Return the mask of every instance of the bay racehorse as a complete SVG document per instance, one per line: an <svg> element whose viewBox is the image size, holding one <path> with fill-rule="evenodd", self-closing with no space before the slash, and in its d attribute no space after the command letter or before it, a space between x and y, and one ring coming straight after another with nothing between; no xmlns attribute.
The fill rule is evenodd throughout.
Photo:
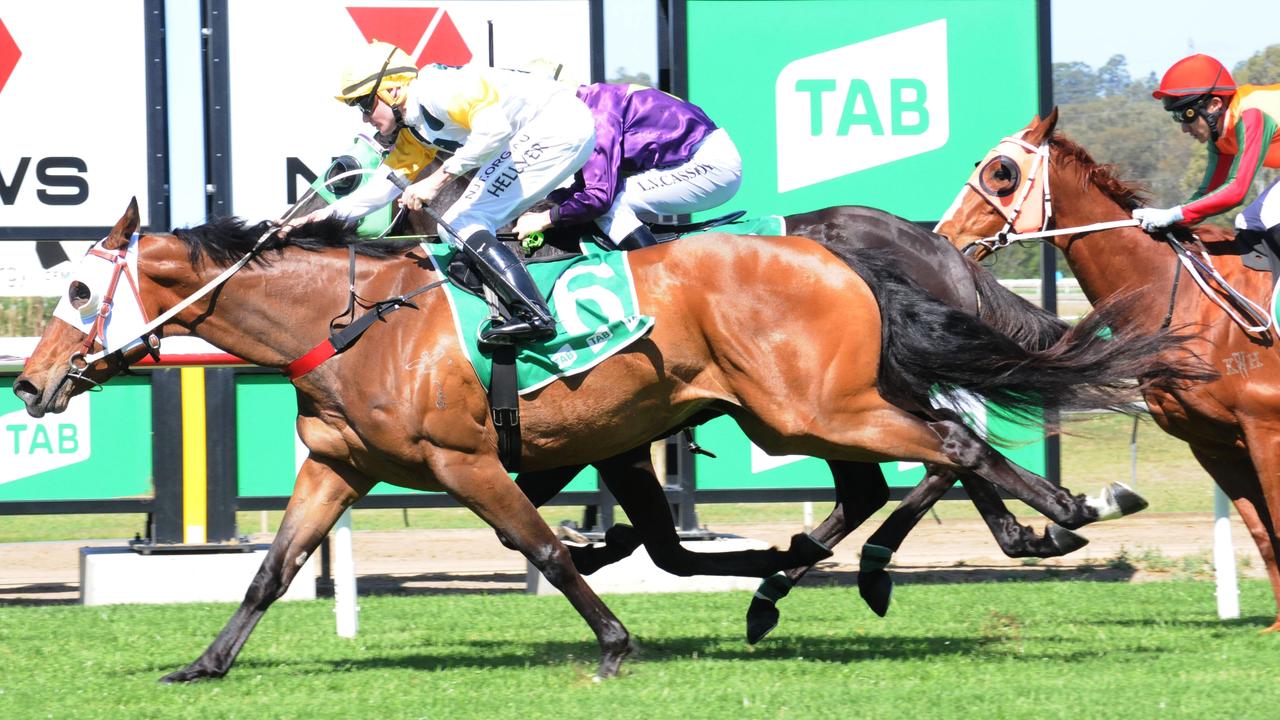
<svg viewBox="0 0 1280 720"><path fill-rule="evenodd" d="M681 546L644 446L594 464L603 482L637 525L638 533L623 525L610 529L603 547L569 547L576 566L585 574L627 556L642 542L657 566L676 575L711 574L767 576L783 568L794 568L783 582L789 587L815 562L830 555L830 549L886 501L889 492L877 465L828 461L836 489L836 503L830 516L816 529L813 542L804 533L795 536L789 549L708 554L688 552ZM942 239L899 217L872 208L841 206L789 216L782 220L790 233L817 240L829 249L875 250L936 296L956 308L980 315L1025 346L1041 350L1061 338L1067 324L1002 288L985 270L967 261ZM1052 523L1041 538L1031 528L1018 524L989 484L974 475L965 478L970 495L1003 551L1013 557L1062 555L1086 544L1086 539ZM944 472L913 492L877 537L885 542L876 550L895 549L910 528L932 501L950 485ZM517 483L535 505L541 505L558 493L583 466L520 473ZM576 252L580 239L600 235L593 225L548 230L548 243L531 255L540 256ZM429 236L439 229L431 213L400 211L390 231ZM861 586L864 598L882 615L888 603L887 575L881 574L881 591L869 594L868 573L864 573ZM440 211L457 201L464 183L455 183L443 189L431 204ZM359 168L336 162L325 178L375 171L374 167ZM305 213L318 208L322 202L318 194L303 200L296 212ZM1135 495L1129 507L1141 507Z"/></svg>
<svg viewBox="0 0 1280 720"><path fill-rule="evenodd" d="M549 384L528 395L522 408L524 465L534 470L595 461L637 446L712 406L733 417L756 445L773 454L795 453L852 462L912 459L981 476L1016 494L1028 481L994 450L971 454L975 435L961 423L926 422L886 400L895 396L926 406L932 393L974 392L1017 412L1117 405L1133 396L1132 376L1156 383L1183 377L1183 362L1165 355L1182 341L1172 335L1116 333L1109 342L1089 342L1100 326L1086 321L1045 352L1030 352L975 317L948 308L873 256L839 257L803 237L745 238L712 233L627 254L641 309L657 320L649 335L582 375ZM72 396L107 380L146 351L146 343L125 344L85 357L112 332L128 337L131 318L167 318L157 331L169 335L193 334L251 363L281 369L328 341L329 322L346 307L345 280L352 271L364 297L398 297L418 290L413 307L372 325L361 341L293 381L298 394L298 433L309 451L275 540L239 608L205 653L166 681L225 676L252 630L343 511L381 481L408 488L447 492L503 534L569 599L595 633L601 650L599 676L613 676L634 644L624 626L585 584L564 548L502 468L486 394L464 354L434 265L419 251L364 244L349 255L351 228L328 220L306 226L312 237L279 239L267 222L249 229L233 218L170 234L140 233L134 201L104 240L90 249L13 389L33 417L64 410ZM115 280L116 293L87 334L79 324L103 298L103 266ZM1058 514L1096 520L1098 507L1058 509ZM1094 313L1109 323L1105 306Z"/></svg>
<svg viewBox="0 0 1280 720"><path fill-rule="evenodd" d="M1096 303L1117 293L1132 293L1138 300L1118 327L1144 333L1173 325L1195 326L1198 336L1187 346L1221 372L1217 380L1147 389L1144 400L1159 427L1188 443L1195 457L1233 503L1260 551L1278 604L1280 600L1280 575L1276 561L1280 520L1280 361L1274 331L1252 332L1235 323L1213 299L1200 290L1162 235L1152 236L1133 226L1101 230L1072 232L1045 238L1062 251L1087 298ZM1051 221L1062 229L1128 221L1132 210L1144 204L1140 189L1117 178L1108 166L1097 164L1084 149L1055 132L1057 109L997 145L988 155L937 230L978 259L997 248L1000 232L1035 233ZM1222 277L1241 294L1267 307L1273 286L1270 275L1246 268L1227 231L1205 225L1192 229ZM1195 242L1186 230L1176 230L1177 242ZM1280 631L1280 616L1265 630Z"/></svg>
<svg viewBox="0 0 1280 720"><path fill-rule="evenodd" d="M755 643L778 623L776 603L811 567L888 500L888 488L877 464L828 461L836 489L834 510L810 535L795 535L788 550L694 553L681 547L664 496L653 473L647 449L641 447L595 464L603 481L636 525L636 531L625 525L608 529L603 546L569 547L577 569L586 574L625 557L643 543L657 567L677 575L711 574L765 577L788 567L787 573L769 579L753 599L748 615L748 641ZM868 207L838 206L782 218L788 233L815 239L833 252L874 251L951 307L980 315L1025 346L1040 350L1059 340L1067 329L1066 323L1008 291L980 266L967 260L940 237L890 213ZM865 563L859 575L859 592L877 614L886 614L893 582L883 568L912 527L958 478L953 472L930 468L925 480L911 491L864 548L863 557L875 558L872 565ZM1088 540L1052 522L1042 536L1017 522L991 485L976 475L959 476L1004 553L1012 557L1049 557L1065 554L1085 545ZM541 505L562 489L583 465L521 473L516 482L535 505ZM579 241L594 235L592 227L553 228L538 256L575 252ZM438 228L428 213L418 212L405 215L399 229L428 236ZM1120 485L1104 491L1119 501L1125 514L1145 507L1145 503ZM1026 492L1039 492L1038 505L1060 502L1064 491L1030 484ZM435 203L446 207L454 198L448 188Z"/></svg>

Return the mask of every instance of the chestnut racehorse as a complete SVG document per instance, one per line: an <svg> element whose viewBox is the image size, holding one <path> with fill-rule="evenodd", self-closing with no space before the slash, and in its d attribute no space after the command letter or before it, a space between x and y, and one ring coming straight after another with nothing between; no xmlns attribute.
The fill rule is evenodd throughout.
<svg viewBox="0 0 1280 720"><path fill-rule="evenodd" d="M1171 334L1116 334L1108 343L1091 340L1109 317L1105 307L1044 352L1030 352L975 317L948 308L873 256L837 256L804 237L746 238L713 233L627 254L641 311L657 320L649 335L585 373L546 385L523 399L523 466L535 470L599 460L638 446L710 407L732 416L755 444L771 454L799 454L852 463L908 458L983 477L1022 498L1029 480L959 422L926 422L889 402L888 396L925 407L932 393L974 392L1018 413L1117 405L1134 397L1133 376L1160 383L1183 375L1182 362L1166 355L1182 341ZM343 511L381 481L412 489L446 491L496 529L565 594L595 633L601 650L599 676L613 676L634 645L627 630L582 580L568 553L502 468L486 394L461 347L437 271L422 252L362 243L350 256L351 228L328 220L306 226L307 237L276 238L266 222L252 228L230 219L171 234L139 233L136 201L79 265L136 268L134 311L120 317L155 318L176 311L158 330L169 335L191 334L252 363L281 369L328 341L329 322L345 309L347 274L354 270L361 296L391 298L417 291L413 306L373 324L359 342L293 381L298 394L298 433L309 451L275 540L240 607L202 656L164 679L182 681L224 676L257 623ZM102 359L84 359L95 339L55 312L13 389L33 416L64 410L71 396L105 381L146 350L141 344L122 344ZM1098 520L1103 508L1066 496L1037 508L1063 524ZM64 302L81 312L98 294L74 281ZM120 313L128 300L116 296L108 312ZM196 295L216 279L222 284L205 297Z"/></svg>
<svg viewBox="0 0 1280 720"><path fill-rule="evenodd" d="M1086 296L1095 304L1116 293L1134 293L1139 300L1119 327L1143 333L1172 325L1194 326L1198 335L1188 347L1221 373L1214 381L1147 389L1144 398L1158 426L1188 443L1197 460L1232 501L1260 551L1278 604L1280 600L1280 574L1276 561L1280 520L1280 358L1276 352L1274 332L1247 332L1229 318L1225 311L1199 289L1161 234L1151 235L1134 226L1090 232L1069 233L1046 238L1062 251ZM1131 211L1144 203L1138 188L1118 180L1107 166L1097 164L1082 147L1055 133L1057 109L1043 120L1035 119L1027 127L992 150L936 231L979 259L991 252L992 240L1006 226L1019 233L1039 231L1048 216L1058 228L1066 229L1130 219ZM1212 255L1213 265L1233 288L1266 307L1271 294L1271 276L1245 268L1228 231L1203 225L1193 230ZM1035 176L1026 170L1042 152L1046 170ZM1039 190L1047 181L1052 202L1046 202ZM1266 631L1280 631L1280 613ZM1180 240L1191 240L1185 230L1176 230ZM1014 205L1022 197L1021 213Z"/></svg>

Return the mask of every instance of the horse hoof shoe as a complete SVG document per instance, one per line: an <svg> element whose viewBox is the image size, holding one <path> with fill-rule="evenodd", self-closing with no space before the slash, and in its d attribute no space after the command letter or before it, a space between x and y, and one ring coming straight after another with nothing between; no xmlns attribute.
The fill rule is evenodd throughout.
<svg viewBox="0 0 1280 720"><path fill-rule="evenodd" d="M866 572L860 572L858 576L859 591L861 596L873 612L882 617L886 616L890 603L893 590L893 580L885 570L877 570Z"/></svg>

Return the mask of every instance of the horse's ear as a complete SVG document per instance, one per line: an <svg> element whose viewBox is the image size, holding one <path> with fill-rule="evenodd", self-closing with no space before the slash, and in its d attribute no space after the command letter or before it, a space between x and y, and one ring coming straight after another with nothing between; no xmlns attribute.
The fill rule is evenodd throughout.
<svg viewBox="0 0 1280 720"><path fill-rule="evenodd" d="M1058 118L1058 108L1055 106L1045 118L1041 119L1037 116L1030 124L1026 133L1022 138L1027 142L1033 145L1038 145L1053 134Z"/></svg>
<svg viewBox="0 0 1280 720"><path fill-rule="evenodd" d="M139 211L136 196L130 199L131 201L125 212L112 229L102 244L107 249L117 249L128 243L132 235L137 231L139 224Z"/></svg>

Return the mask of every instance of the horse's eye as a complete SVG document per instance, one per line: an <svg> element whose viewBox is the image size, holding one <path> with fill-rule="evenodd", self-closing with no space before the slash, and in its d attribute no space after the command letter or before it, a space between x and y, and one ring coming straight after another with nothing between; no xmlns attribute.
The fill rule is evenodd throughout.
<svg viewBox="0 0 1280 720"><path fill-rule="evenodd" d="M1020 168L1012 159L1006 156L1000 155L990 160L979 172L979 183L984 191L996 197L1005 197L1015 192L1020 184Z"/></svg>
<svg viewBox="0 0 1280 720"><path fill-rule="evenodd" d="M80 309L92 298L92 293L89 287L84 283L77 280L70 283L68 294L68 299L73 308Z"/></svg>

